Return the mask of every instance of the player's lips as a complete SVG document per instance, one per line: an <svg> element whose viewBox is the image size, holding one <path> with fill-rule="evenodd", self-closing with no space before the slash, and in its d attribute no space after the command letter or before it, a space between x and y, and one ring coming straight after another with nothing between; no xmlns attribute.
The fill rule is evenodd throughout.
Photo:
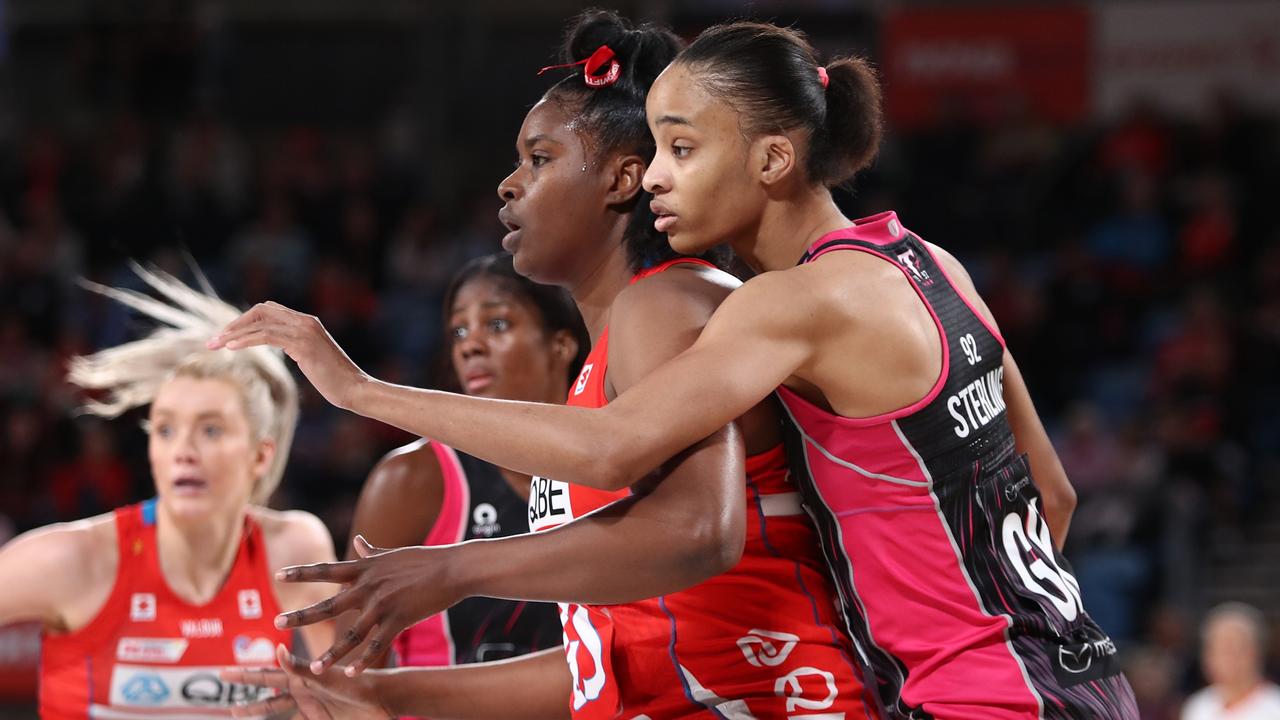
<svg viewBox="0 0 1280 720"><path fill-rule="evenodd" d="M189 475L183 475L175 478L173 482L173 490L180 495L190 495L202 493L207 489L208 483L201 478Z"/></svg>
<svg viewBox="0 0 1280 720"><path fill-rule="evenodd" d="M509 231L502 240L502 246L505 251L513 253L517 244L518 236L522 228L514 214L505 204L498 212L498 219Z"/></svg>
<svg viewBox="0 0 1280 720"><path fill-rule="evenodd" d="M676 223L678 216L662 203L655 200L650 203L650 210L657 216L654 222L654 226L657 231L665 233Z"/></svg>
<svg viewBox="0 0 1280 720"><path fill-rule="evenodd" d="M468 394L473 394L482 391L492 385L496 378L493 373L485 369L476 369L465 372L463 376L463 385Z"/></svg>

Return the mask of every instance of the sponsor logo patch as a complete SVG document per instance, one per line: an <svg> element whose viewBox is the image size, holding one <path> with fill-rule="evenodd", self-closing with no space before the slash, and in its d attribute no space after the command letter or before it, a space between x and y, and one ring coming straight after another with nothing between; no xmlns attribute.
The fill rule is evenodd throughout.
<svg viewBox="0 0 1280 720"><path fill-rule="evenodd" d="M187 640L179 638L150 638L122 637L117 644L117 660L128 662L161 663L171 664L178 663L183 656L189 644Z"/></svg>
<svg viewBox="0 0 1280 720"><path fill-rule="evenodd" d="M539 531L553 527L569 521L574 517L570 499L571 495L568 483L535 476L531 480L531 488L528 504L529 527L531 531Z"/></svg>
<svg viewBox="0 0 1280 720"><path fill-rule="evenodd" d="M749 634L737 640L737 644L747 661L755 667L775 667L785 662L794 649L800 638L794 634L756 629L751 629Z"/></svg>
<svg viewBox="0 0 1280 720"><path fill-rule="evenodd" d="M204 619L185 619L180 622L180 626L183 637L188 638L217 638L222 636L223 632L222 620L218 618L206 618Z"/></svg>
<svg viewBox="0 0 1280 720"><path fill-rule="evenodd" d="M134 674L121 685L119 693L122 700L129 704L145 706L160 706L170 695L170 690L158 674L146 672L140 672Z"/></svg>
<svg viewBox="0 0 1280 720"><path fill-rule="evenodd" d="M141 622L154 621L156 618L157 608L155 595L152 593L133 593L131 597L130 606L130 620L134 622Z"/></svg>
<svg viewBox="0 0 1280 720"><path fill-rule="evenodd" d="M473 521L472 532L473 536L489 538L501 533L501 526L498 522L498 511L491 503L481 503L473 509Z"/></svg>
<svg viewBox="0 0 1280 720"><path fill-rule="evenodd" d="M273 695L274 690L224 681L217 675L223 668L214 666L200 667L156 668L134 665L118 664L113 668L109 697L111 707L122 708L135 707L177 709L228 707L234 704L263 700Z"/></svg>
<svg viewBox="0 0 1280 720"><path fill-rule="evenodd" d="M262 617L262 605L259 591L255 589L246 589L238 592L237 598L240 617L243 619L258 619Z"/></svg>
<svg viewBox="0 0 1280 720"><path fill-rule="evenodd" d="M233 651L236 664L271 664L275 658L275 649L272 641L263 637L254 638L246 635L238 635L233 642Z"/></svg>
<svg viewBox="0 0 1280 720"><path fill-rule="evenodd" d="M585 390L594 365L589 363L584 365L575 385L574 392L574 396L582 394Z"/></svg>

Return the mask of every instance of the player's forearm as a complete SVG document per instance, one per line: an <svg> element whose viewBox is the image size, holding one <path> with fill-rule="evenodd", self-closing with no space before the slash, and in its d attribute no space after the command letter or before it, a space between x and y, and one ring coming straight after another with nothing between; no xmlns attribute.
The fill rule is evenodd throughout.
<svg viewBox="0 0 1280 720"><path fill-rule="evenodd" d="M602 604L631 602L685 589L730 569L740 558L745 538L744 453L738 431L732 425L677 457L670 473L655 482L646 494L630 496L554 530L516 537L468 543L454 547L459 586L468 594L519 599Z"/></svg>
<svg viewBox="0 0 1280 720"><path fill-rule="evenodd" d="M1009 423L1015 438L1017 451L1028 456L1031 473L1042 498L1042 510L1057 548L1062 549L1076 505L1076 495L1049 437L1040 420L1020 371L1011 354L1006 352L1004 359L1004 381Z"/></svg>
<svg viewBox="0 0 1280 720"><path fill-rule="evenodd" d="M429 717L435 720L559 720L570 717L569 709L572 689L571 677L561 647L546 650L511 660L443 668L406 668L368 672L384 707L396 714Z"/></svg>
<svg viewBox="0 0 1280 720"><path fill-rule="evenodd" d="M611 429L610 418L600 412L582 408L547 404L487 399L391 384L374 379L365 379L351 396L348 409L365 416L440 442L499 466L523 473L558 479L590 487L613 489L629 485L630 473L625 473L602 452L608 439L620 435Z"/></svg>
<svg viewBox="0 0 1280 720"><path fill-rule="evenodd" d="M632 602L685 589L728 569L721 559L731 552L733 541L722 541L704 531L655 518L634 516L639 499L632 496L562 527L545 532L490 541L477 541L459 549L457 564L461 569L459 583L466 595L544 601L608 604Z"/></svg>
<svg viewBox="0 0 1280 720"><path fill-rule="evenodd" d="M1055 452L1051 446L1047 448L1030 448L1021 450L1027 453L1033 477L1041 494L1043 503L1043 512L1055 545L1060 551L1064 546L1077 501L1077 497Z"/></svg>

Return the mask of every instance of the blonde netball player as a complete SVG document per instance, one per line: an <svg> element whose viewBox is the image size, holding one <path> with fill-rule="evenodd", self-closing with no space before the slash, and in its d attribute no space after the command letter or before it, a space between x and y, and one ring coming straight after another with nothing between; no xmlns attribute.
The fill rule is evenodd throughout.
<svg viewBox="0 0 1280 720"><path fill-rule="evenodd" d="M69 379L94 394L86 410L108 418L147 405L148 456L157 497L101 516L32 530L0 548L0 624L31 620L43 624L39 711L45 720L96 718L169 718L228 715L231 704L262 696L266 690L218 678L222 666L271 663L276 645L294 646L293 633L276 630L271 621L281 609L302 607L324 597L327 589L275 582L272 572L288 564L333 560L332 539L316 517L299 511L280 512L264 507L282 477L298 415L297 387L278 354L262 348L247 354L205 350L207 334L238 314L234 308L167 275L136 268L143 279L170 302L137 293L98 286L93 288L168 326L142 339L73 360ZM308 649L324 649L333 641L330 622L301 631Z"/></svg>

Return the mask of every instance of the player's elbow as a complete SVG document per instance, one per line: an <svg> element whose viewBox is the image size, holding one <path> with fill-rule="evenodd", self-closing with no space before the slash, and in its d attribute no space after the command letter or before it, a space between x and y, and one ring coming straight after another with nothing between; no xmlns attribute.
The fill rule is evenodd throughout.
<svg viewBox="0 0 1280 720"><path fill-rule="evenodd" d="M1076 508L1078 501L1076 491L1065 477L1058 481L1040 489L1046 514L1062 518L1070 518Z"/></svg>
<svg viewBox="0 0 1280 720"><path fill-rule="evenodd" d="M689 541L691 566L699 569L700 581L719 575L730 570L737 565L743 554L745 543L745 516L743 508L721 508L710 517L703 517L702 521L691 526L691 537Z"/></svg>
<svg viewBox="0 0 1280 720"><path fill-rule="evenodd" d="M615 492L629 488L644 475L636 473L635 464L624 444L612 436L597 443L583 448L583 476L590 479L583 483L598 489Z"/></svg>

